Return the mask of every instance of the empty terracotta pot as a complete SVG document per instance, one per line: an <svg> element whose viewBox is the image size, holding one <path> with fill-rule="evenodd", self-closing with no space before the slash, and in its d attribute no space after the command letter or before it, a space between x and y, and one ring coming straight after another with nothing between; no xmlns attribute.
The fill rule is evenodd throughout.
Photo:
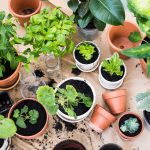
<svg viewBox="0 0 150 150"><path fill-rule="evenodd" d="M89 124L89 126L95 130L95 131L100 132L101 132L111 125L116 119L116 118L102 107L101 106L97 104L94 109L94 111L91 117Z"/></svg>
<svg viewBox="0 0 150 150"><path fill-rule="evenodd" d="M42 6L42 2L39 0L9 0L8 7L9 5L9 9L13 16L17 18L18 18L18 19L20 23L20 25L24 26L25 21L26 22L29 23L29 21L30 17L40 12L41 6Z"/></svg>
<svg viewBox="0 0 150 150"><path fill-rule="evenodd" d="M102 96L104 100L108 106L112 114L117 114L125 112L126 108L126 89L122 89L118 90L109 92L104 92L102 95Z"/></svg>
<svg viewBox="0 0 150 150"><path fill-rule="evenodd" d="M136 43L131 42L128 38L128 36L129 36L131 32L139 32L141 33L139 28L134 24L130 22L126 22L128 21L124 22L124 25L118 26L110 26L107 32L107 37L109 44L110 50L112 53L117 52L118 52L121 58L123 59L127 59L128 57L121 54L120 51L122 51L122 50L135 47L141 44L141 41Z"/></svg>
<svg viewBox="0 0 150 150"><path fill-rule="evenodd" d="M140 63L142 68L142 71L146 77L147 75L147 64L144 59L140 59Z"/></svg>

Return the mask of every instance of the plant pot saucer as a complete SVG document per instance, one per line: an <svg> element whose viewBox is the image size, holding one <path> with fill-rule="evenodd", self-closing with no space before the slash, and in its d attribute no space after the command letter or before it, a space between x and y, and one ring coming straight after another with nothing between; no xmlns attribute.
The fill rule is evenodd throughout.
<svg viewBox="0 0 150 150"><path fill-rule="evenodd" d="M117 86L113 88L109 87L110 88L106 87L105 86L101 81L99 77L99 81L102 87L106 89L111 90L117 89L123 84L121 83Z"/></svg>
<svg viewBox="0 0 150 150"><path fill-rule="evenodd" d="M98 62L96 66L93 68L89 70L84 70L79 67L77 63L75 63L78 69L83 72L91 72L95 71L98 67L100 63Z"/></svg>
<svg viewBox="0 0 150 150"><path fill-rule="evenodd" d="M19 82L21 78L21 74L20 72L17 80L12 86L5 88L0 88L0 91L7 91L13 89Z"/></svg>

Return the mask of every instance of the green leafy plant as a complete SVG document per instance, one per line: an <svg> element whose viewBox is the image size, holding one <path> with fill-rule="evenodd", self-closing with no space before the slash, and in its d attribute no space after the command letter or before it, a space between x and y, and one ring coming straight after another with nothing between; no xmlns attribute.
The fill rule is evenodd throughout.
<svg viewBox="0 0 150 150"><path fill-rule="evenodd" d="M56 94L53 89L54 88L52 88L48 86L42 86L38 88L37 93L37 98L40 103L46 107L50 114L55 115L57 111L59 106L61 106L67 114L71 117L77 118L76 117L76 113L74 112L74 108L76 105L77 107L79 103L83 103L87 108L91 107L93 102L91 98L86 96L82 93L77 92L75 88L71 85L66 85L66 87L65 89L61 88L58 88Z"/></svg>
<svg viewBox="0 0 150 150"><path fill-rule="evenodd" d="M123 71L121 71L121 67L123 64L123 60L119 58L119 54L118 53L114 53L109 60L105 60L102 62L102 66L106 72L107 72L111 75L115 74L119 76L122 76L123 75Z"/></svg>
<svg viewBox="0 0 150 150"><path fill-rule="evenodd" d="M75 22L82 28L86 28L91 21L97 29L101 31L103 31L106 25L106 23L114 25L122 25L124 21L125 17L125 14L123 6L120 0L112 0L114 1L108 0L69 0L68 2L68 6L71 8L75 15Z"/></svg>
<svg viewBox="0 0 150 150"><path fill-rule="evenodd" d="M144 111L145 110L149 112L150 112L150 92L148 91L149 92L140 93L136 95L137 107L139 109Z"/></svg>
<svg viewBox="0 0 150 150"><path fill-rule="evenodd" d="M136 18L138 24L143 32L145 32L148 37L150 37L150 25L149 27L150 21L150 0L128 0L128 8L129 8L131 12L133 12ZM134 48L126 49L128 50L121 51L122 53L123 54L129 57L142 59L146 59L147 63L147 76L150 76L150 43L146 41L146 43Z"/></svg>
<svg viewBox="0 0 150 150"><path fill-rule="evenodd" d="M126 120L125 120L123 125L121 125L120 130L123 132L127 132L134 133L138 130L140 125L137 118L131 118L133 117L130 118Z"/></svg>
<svg viewBox="0 0 150 150"><path fill-rule="evenodd" d="M84 57L85 60L90 60L92 58L95 51L95 47L89 43L85 42L81 44L75 49L78 50L80 54Z"/></svg>
<svg viewBox="0 0 150 150"><path fill-rule="evenodd" d="M11 137L16 134L17 129L15 124L14 121L8 118L4 118L4 116L0 115L0 138L4 139L7 138Z"/></svg>
<svg viewBox="0 0 150 150"><path fill-rule="evenodd" d="M142 37L140 33L135 31L136 32L131 32L128 38L129 40L135 43L141 41L142 39Z"/></svg>
<svg viewBox="0 0 150 150"><path fill-rule="evenodd" d="M21 128L25 128L27 127L25 121L27 120L30 122L28 123L35 124L37 123L37 119L39 118L39 112L36 110L35 109L29 110L28 106L25 105L21 110L17 109L14 110L13 118L17 119L16 120L16 125L17 125Z"/></svg>
<svg viewBox="0 0 150 150"><path fill-rule="evenodd" d="M14 42L21 43L23 42L26 46L27 45L31 44L33 48L27 48L24 52L25 55L29 55L28 59L29 61L35 58L39 57L40 54L45 54L52 53L57 57L63 56L64 54L72 52L72 51L74 47L74 43L72 39L72 35L75 33L74 18L73 16L69 17L61 12L59 8L56 8L52 10L48 9L50 8L46 8L41 11L41 13L35 15L30 18L30 25L25 27L25 33L24 37L20 38L16 38L15 37Z"/></svg>

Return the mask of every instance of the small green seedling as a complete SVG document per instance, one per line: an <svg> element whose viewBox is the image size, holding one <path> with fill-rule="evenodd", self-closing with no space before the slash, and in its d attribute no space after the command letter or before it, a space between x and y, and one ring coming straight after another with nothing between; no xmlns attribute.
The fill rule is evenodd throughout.
<svg viewBox="0 0 150 150"><path fill-rule="evenodd" d="M127 132L134 133L139 129L140 123L139 125L138 120L139 119L135 118L132 117L128 119L123 123L125 124L121 125L120 130L123 132Z"/></svg>
<svg viewBox="0 0 150 150"><path fill-rule="evenodd" d="M119 58L119 54L118 53L114 53L110 59L108 60L104 60L102 64L102 66L106 72L107 72L112 76L114 74L119 75L117 76L122 76L123 75L123 71L121 71L121 67L123 64L123 60Z"/></svg>
<svg viewBox="0 0 150 150"><path fill-rule="evenodd" d="M16 125L17 125L21 128L25 128L27 127L25 121L27 120L30 122L28 123L35 124L37 123L37 119L39 118L39 112L36 110L35 109L29 110L28 106L25 105L21 110L17 109L14 110L13 118L14 118L18 119L16 121Z"/></svg>
<svg viewBox="0 0 150 150"><path fill-rule="evenodd" d="M80 54L84 57L84 59L88 61L89 60L93 57L93 55L95 52L95 47L89 43L85 42L81 44L77 47L76 51L77 50L78 50Z"/></svg>

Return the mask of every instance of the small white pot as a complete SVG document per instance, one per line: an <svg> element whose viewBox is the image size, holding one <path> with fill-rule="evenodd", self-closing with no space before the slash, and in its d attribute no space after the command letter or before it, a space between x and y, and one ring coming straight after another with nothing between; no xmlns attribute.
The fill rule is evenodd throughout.
<svg viewBox="0 0 150 150"><path fill-rule="evenodd" d="M103 62L100 64L99 71L99 80L101 85L105 88L111 90L119 88L121 86L126 75L126 67L124 63L123 64L125 70L124 73L123 77L119 80L114 82L109 81L104 78L101 73L102 64ZM110 60L108 59L110 58L106 59L106 60Z"/></svg>
<svg viewBox="0 0 150 150"><path fill-rule="evenodd" d="M87 84L91 89L93 93L93 103L90 109L85 113L79 116L78 115L76 119L67 115L63 113L59 110L57 111L57 115L61 117L64 121L67 121L68 119L68 122L74 121L78 122L81 121L87 117L93 109L95 105L96 101L96 95L94 87L86 80L82 78L78 77L71 77L69 78L68 78L62 81L58 84L56 90L55 88L55 92L57 92L57 89L65 82L69 80L75 80L84 81L86 84L87 82Z"/></svg>
<svg viewBox="0 0 150 150"><path fill-rule="evenodd" d="M1 148L0 149L1 150L8 150L10 148L11 140L10 138L6 138L8 139L4 139L4 142Z"/></svg>
<svg viewBox="0 0 150 150"><path fill-rule="evenodd" d="M100 57L100 50L98 46L94 43L90 41L85 41L78 43L74 49L73 54L73 56L78 67L83 70L88 71L92 70L92 69L98 65ZM95 61L95 62L88 64L84 64L79 62L76 58L75 53L76 49L80 44L85 43L83 42L89 43L95 46L97 49L99 53L98 57Z"/></svg>

